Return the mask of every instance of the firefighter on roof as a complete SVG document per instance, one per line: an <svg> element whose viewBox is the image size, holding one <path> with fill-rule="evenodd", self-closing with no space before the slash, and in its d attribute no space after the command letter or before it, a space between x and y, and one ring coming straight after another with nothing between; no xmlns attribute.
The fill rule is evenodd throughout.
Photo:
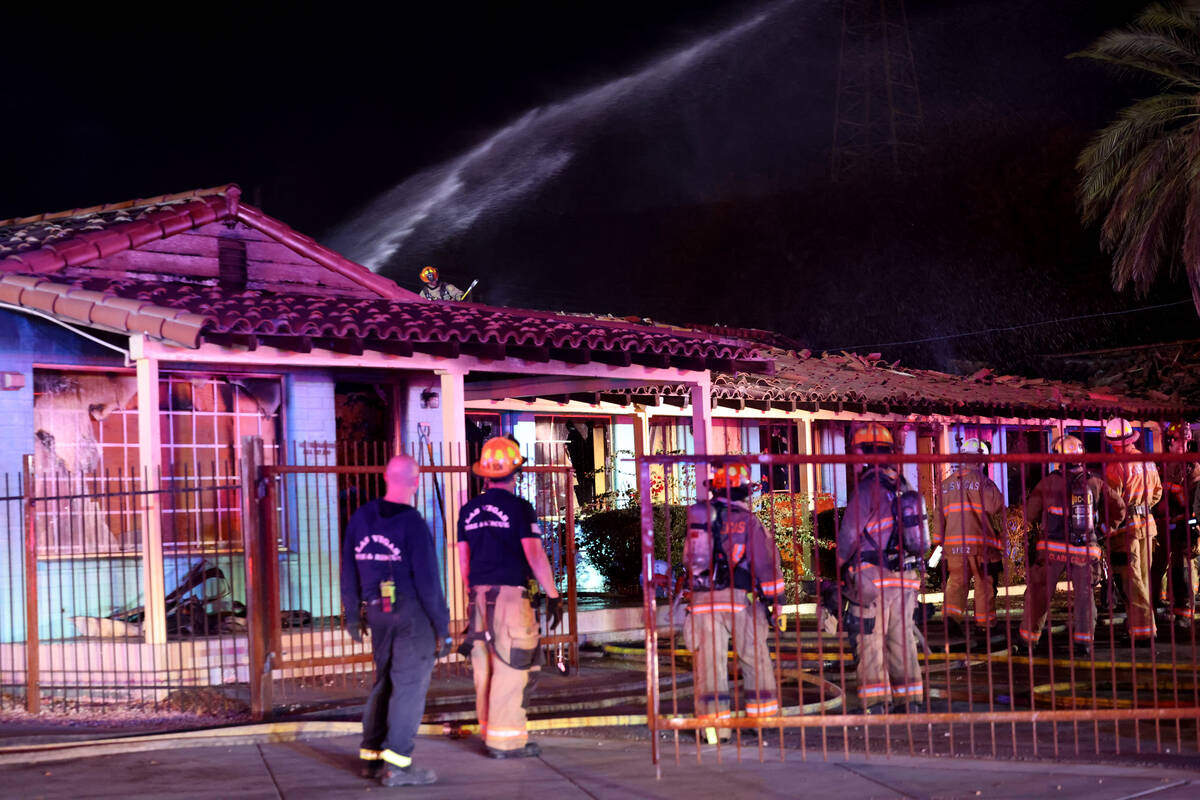
<svg viewBox="0 0 1200 800"><path fill-rule="evenodd" d="M420 271L419 276L423 286L420 292L421 297L428 300L441 301L457 301L462 299L464 294L460 289L452 284L440 280L438 270L432 266L426 266Z"/></svg>
<svg viewBox="0 0 1200 800"><path fill-rule="evenodd" d="M458 552L463 579L468 588L471 607L471 629L463 648L469 647L476 693L476 711L488 755L494 758L519 758L540 756L540 745L528 741L524 703L531 672L537 670L541 661L538 624L527 587L534 577L547 595L548 629L552 630L561 624L562 604L542 542L542 536L532 504L514 494L517 474L524 461L515 442L503 436L486 441L472 472L486 479L487 489L461 508L458 524Z"/></svg>
<svg viewBox="0 0 1200 800"><path fill-rule="evenodd" d="M779 550L747 503L751 486L749 467L740 463L717 468L709 484L712 500L691 505L687 513L687 532L683 556L692 595L684 628L685 646L692 652L697 716L715 722L732 717L727 654L731 636L743 678L742 701L747 717L778 716L779 704L774 670L768 647L768 630L778 621L785 588ZM716 728L706 730L710 743L715 743Z"/></svg>
<svg viewBox="0 0 1200 800"><path fill-rule="evenodd" d="M893 701L895 711L917 710L924 697L923 682L917 655L916 599L924 568L923 555L930 545L923 502L893 464L863 466L837 533L837 561L848 605L844 621L857 657L857 690L864 714L883 713ZM851 450L864 455L893 453L893 435L885 425L869 422L854 429L851 439Z"/></svg>

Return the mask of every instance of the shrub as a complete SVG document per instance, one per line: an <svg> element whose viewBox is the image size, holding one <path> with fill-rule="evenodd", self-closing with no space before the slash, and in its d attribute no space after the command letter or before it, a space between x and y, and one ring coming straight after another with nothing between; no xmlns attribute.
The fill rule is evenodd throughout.
<svg viewBox="0 0 1200 800"><path fill-rule="evenodd" d="M641 512L638 506L599 511L579 520L581 532L578 545L598 572L603 576L610 591L622 594L636 594L640 589L639 579L641 572ZM673 571L681 570L683 545L686 534L686 506L653 506L655 521L655 558L667 560L668 540L665 534L669 519L670 541L670 561Z"/></svg>

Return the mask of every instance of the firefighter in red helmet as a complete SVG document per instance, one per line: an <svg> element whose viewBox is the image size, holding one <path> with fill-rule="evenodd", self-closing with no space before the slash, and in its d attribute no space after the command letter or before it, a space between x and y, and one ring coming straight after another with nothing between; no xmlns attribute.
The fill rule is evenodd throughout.
<svg viewBox="0 0 1200 800"><path fill-rule="evenodd" d="M524 700L531 672L540 668L539 626L528 594L528 581L535 577L547 597L548 629L553 630L562 622L562 603L542 541L542 536L533 505L514 494L517 475L524 462L516 442L502 436L486 441L472 472L486 480L487 490L461 507L458 524L458 551L462 577L469 591L471 628L460 652L469 651L475 684L477 716L488 756L495 758L537 757L541 752L538 744L528 741Z"/></svg>
<svg viewBox="0 0 1200 800"><path fill-rule="evenodd" d="M1154 510L1154 519L1166 521L1167 529L1156 539L1150 571L1150 595L1155 608L1159 609L1166 579L1169 607L1160 609L1161 615L1173 617L1181 630L1190 628L1194 616L1197 579L1194 555L1197 542L1196 525L1189 521L1195 516L1197 502L1200 498L1200 464L1173 462L1162 464L1163 498ZM1191 427L1185 423L1169 423L1164 430L1168 451L1172 453L1185 453L1192 438Z"/></svg>
<svg viewBox="0 0 1200 800"><path fill-rule="evenodd" d="M428 300L443 301L458 301L462 299L464 294L460 289L452 284L441 281L437 269L432 266L426 266L420 271L419 276L423 286L420 292L421 297Z"/></svg>
<svg viewBox="0 0 1200 800"><path fill-rule="evenodd" d="M696 716L715 722L732 717L726 653L732 636L743 678L742 699L746 717L774 717L780 713L774 669L768 648L768 629L778 620L785 587L779 550L747 503L752 486L748 466L736 463L718 468L709 483L711 500L689 506L683 557L692 594L684 627L685 646L693 653ZM705 730L711 744L716 742L716 727Z"/></svg>
<svg viewBox="0 0 1200 800"><path fill-rule="evenodd" d="M1129 638L1134 645L1146 643L1152 645L1157 630L1150 600L1149 573L1152 549L1158 531L1151 510L1162 499L1162 483L1155 464L1144 461L1106 464L1105 480L1121 497L1125 505L1124 524L1112 535L1111 552L1112 566L1124 589L1127 602L1127 627ZM1141 454L1135 443L1141 434L1124 418L1114 418L1105 427L1105 439L1114 453Z"/></svg>
<svg viewBox="0 0 1200 800"><path fill-rule="evenodd" d="M917 633L914 614L924 566L923 555L930 545L922 497L912 489L894 464L865 465L859 473L837 533L837 564L849 605L843 621L857 657L857 691L864 713L883 713L893 701L895 711L917 710L924 698L923 681L917 654ZM893 453L893 433L883 424L873 422L856 427L851 436L850 449L864 455Z"/></svg>

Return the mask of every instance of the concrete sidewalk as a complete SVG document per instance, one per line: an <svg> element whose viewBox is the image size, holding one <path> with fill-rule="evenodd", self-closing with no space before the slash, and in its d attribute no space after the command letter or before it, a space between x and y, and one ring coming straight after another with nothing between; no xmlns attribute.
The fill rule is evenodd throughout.
<svg viewBox="0 0 1200 800"><path fill-rule="evenodd" d="M810 797L843 800L862 798L1119 798L1200 798L1200 771L1150 767L952 759L833 757L827 762L811 754L806 762L794 751L781 763L777 749L766 753L766 763L757 762L757 748L745 748L741 764L723 747L724 764L717 764L715 748L706 748L699 765L691 748L676 765L672 747L664 753L662 780L655 780L647 743L583 737L544 737L542 758L497 762L480 755L478 739L423 738L417 746L416 762L436 770L440 781L434 786L386 789L357 777L357 736L340 736L285 742L163 749L34 764L8 765L0 768L0 797L47 798L137 797L186 798L260 798L399 797L503 800L507 798L685 798L689 800Z"/></svg>

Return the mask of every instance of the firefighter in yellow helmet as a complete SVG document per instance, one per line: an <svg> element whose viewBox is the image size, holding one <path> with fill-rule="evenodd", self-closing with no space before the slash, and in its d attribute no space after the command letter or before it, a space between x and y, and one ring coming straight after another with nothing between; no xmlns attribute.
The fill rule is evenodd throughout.
<svg viewBox="0 0 1200 800"><path fill-rule="evenodd" d="M540 668L539 628L528 590L529 579L535 578L547 596L548 630L561 624L562 604L542 542L542 536L533 505L514 493L517 474L524 461L514 440L497 436L485 442L472 472L486 480L487 490L461 507L458 525L458 553L463 580L469 589L471 630L460 652L469 649L475 686L477 716L488 755L494 758L536 757L541 753L539 745L528 741L524 700L531 672Z"/></svg>
<svg viewBox="0 0 1200 800"><path fill-rule="evenodd" d="M923 557L930 544L922 497L911 488L895 464L865 465L858 474L837 534L837 563L848 605L844 623L857 657L857 693L864 713L883 713L892 701L894 711L918 710L925 694L917 652L917 626L913 619L924 566ZM864 455L893 453L892 431L880 423L867 423L853 430L849 449Z"/></svg>
<svg viewBox="0 0 1200 800"><path fill-rule="evenodd" d="M459 288L452 284L440 280L438 270L432 266L426 266L420 271L419 276L423 286L420 292L421 297L428 300L441 301L458 301L462 299L464 294Z"/></svg>
<svg viewBox="0 0 1200 800"><path fill-rule="evenodd" d="M1196 526L1188 521L1195 517L1197 501L1200 497L1200 464L1194 461L1189 463L1172 462L1161 465L1164 490L1162 499L1152 514L1154 519L1167 522L1167 530L1156 539L1150 573L1150 597L1157 609L1160 604L1166 578L1168 592L1169 612L1181 629L1190 628L1194 615L1197 580L1194 555L1197 543ZM1169 453L1185 453L1192 438L1191 427L1185 423L1170 423L1165 427L1164 434Z"/></svg>
<svg viewBox="0 0 1200 800"><path fill-rule="evenodd" d="M943 611L948 621L965 635L969 634L964 625L968 591L973 578L975 583L975 624L985 632L996 622L994 607L994 564L1001 562L1004 501L1000 490L988 476L983 464L966 463L957 465L940 483L941 507L941 523L932 544L944 547L947 576ZM960 453L988 455L987 444L976 438L969 438L960 446Z"/></svg>
<svg viewBox="0 0 1200 800"><path fill-rule="evenodd" d="M691 595L684 631L685 646L691 651L693 660L696 716L716 722L732 717L727 653L731 636L743 677L742 702L746 717L778 716L780 710L774 669L768 648L768 631L778 619L785 588L780 554L773 540L748 505L751 484L749 468L741 463L718 467L709 483L711 500L690 505L687 514L687 533L683 554ZM706 730L710 743L715 742L717 731L713 728Z"/></svg>
<svg viewBox="0 0 1200 800"><path fill-rule="evenodd" d="M1112 566L1125 592L1128 636L1133 644L1148 643L1152 646L1157 631L1149 592L1149 572L1156 532L1152 509L1162 499L1162 483L1156 467L1150 462L1138 460L1124 463L1108 463L1105 469L1105 480L1120 496L1125 505L1124 525L1113 533L1110 555ZM1142 452L1135 445L1140 433L1124 418L1114 418L1105 427L1104 438L1114 453L1137 456Z"/></svg>
<svg viewBox="0 0 1200 800"><path fill-rule="evenodd" d="M1067 461L1057 465L1035 486L1026 503L1025 518L1031 523L1026 588L1020 634L1030 648L1037 644L1046 621L1049 606L1059 579L1065 571L1071 584L1073 612L1069 638L1064 637L1063 644L1069 643L1077 657L1088 658L1092 652L1096 612L1094 588L1100 577L1101 548L1098 533L1121 520L1125 508L1120 496L1078 461ZM1077 437L1068 435L1055 438L1053 449L1056 453L1080 455L1085 452L1083 444Z"/></svg>

